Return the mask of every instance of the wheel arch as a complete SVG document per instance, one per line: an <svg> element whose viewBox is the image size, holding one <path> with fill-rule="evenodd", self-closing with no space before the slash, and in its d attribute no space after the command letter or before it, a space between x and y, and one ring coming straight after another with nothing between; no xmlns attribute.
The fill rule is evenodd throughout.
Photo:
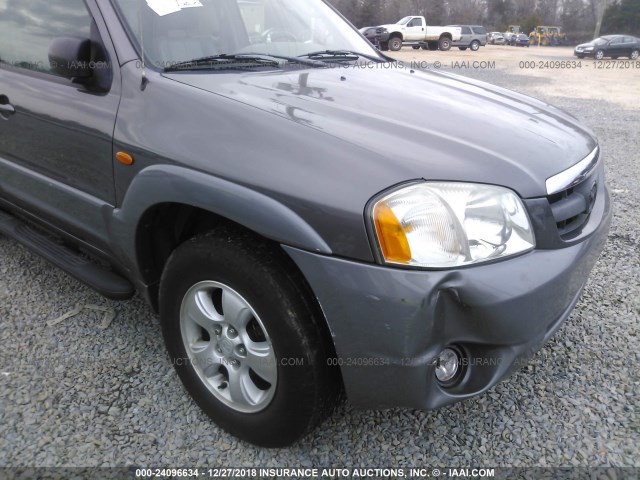
<svg viewBox="0 0 640 480"><path fill-rule="evenodd" d="M157 165L145 169L137 175L128 190L121 207L114 212L109 231L112 243L117 249L117 254L124 259L133 277L137 278L139 284L152 285L158 282L165 262L173 249L189 237L221 224L236 225L271 241L325 254L332 254L331 249L318 233L300 216L282 203L257 191L211 175L172 165Z"/></svg>

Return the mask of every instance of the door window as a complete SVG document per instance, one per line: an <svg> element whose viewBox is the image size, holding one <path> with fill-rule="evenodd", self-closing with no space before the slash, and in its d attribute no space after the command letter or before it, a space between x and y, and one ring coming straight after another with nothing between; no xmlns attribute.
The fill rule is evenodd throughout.
<svg viewBox="0 0 640 480"><path fill-rule="evenodd" d="M49 74L56 75L49 63L48 53L50 44L55 38L63 36L71 36L83 38L90 38L91 34L92 18L83 0L5 0L0 2L0 62L16 67Z"/></svg>
<svg viewBox="0 0 640 480"><path fill-rule="evenodd" d="M468 27L462 27L462 29L461 33L464 35L470 35L471 33L471 29Z"/></svg>
<svg viewBox="0 0 640 480"><path fill-rule="evenodd" d="M418 18L415 18L409 22L408 27L421 27L422 25L422 19Z"/></svg>

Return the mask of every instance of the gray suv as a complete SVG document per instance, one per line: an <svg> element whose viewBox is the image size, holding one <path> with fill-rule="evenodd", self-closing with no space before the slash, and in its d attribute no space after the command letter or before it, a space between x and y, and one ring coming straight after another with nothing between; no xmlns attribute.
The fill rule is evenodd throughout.
<svg viewBox="0 0 640 480"><path fill-rule="evenodd" d="M452 42L452 47L457 47L463 51L468 48L473 51L478 51L481 46L486 46L488 39L488 33L485 27L481 26L467 25L452 25L452 27L460 27L462 36L460 40L456 42Z"/></svg>
<svg viewBox="0 0 640 480"><path fill-rule="evenodd" d="M138 292L159 315L166 346L184 387L202 409L223 428L252 443L272 447L290 445L320 423L343 394L360 408L400 407L434 409L485 393L547 341L569 316L607 237L612 208L604 178L604 161L594 134L568 113L509 90L444 73L396 67L323 0L146 0L47 0L8 0L0 6L0 230L109 298L126 300Z"/></svg>

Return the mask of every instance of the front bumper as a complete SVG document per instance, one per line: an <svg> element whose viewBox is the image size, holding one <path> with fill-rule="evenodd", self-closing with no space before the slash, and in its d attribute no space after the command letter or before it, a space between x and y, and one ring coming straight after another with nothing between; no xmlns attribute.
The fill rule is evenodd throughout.
<svg viewBox="0 0 640 480"><path fill-rule="evenodd" d="M586 51L582 50L575 49L574 52L574 56L579 57L581 56L586 57L593 57L595 54L595 50Z"/></svg>
<svg viewBox="0 0 640 480"><path fill-rule="evenodd" d="M609 192L605 188L599 226L584 241L568 247L550 250L537 250L521 256L494 263L447 271L423 271L398 269L323 256L288 247L284 247L304 274L320 303L334 340L337 356L334 362L340 366L346 391L351 403L362 408L402 407L433 409L481 394L496 384L534 354L558 329L570 314L605 243L611 219ZM461 382L453 388L444 388L434 379L435 359L447 345L458 345L465 354L466 372Z"/></svg>

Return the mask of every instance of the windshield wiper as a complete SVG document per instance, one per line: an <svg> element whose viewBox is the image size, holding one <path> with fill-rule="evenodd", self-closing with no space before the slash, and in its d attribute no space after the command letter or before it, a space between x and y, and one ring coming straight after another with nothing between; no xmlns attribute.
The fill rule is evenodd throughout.
<svg viewBox="0 0 640 480"><path fill-rule="evenodd" d="M164 68L164 72L183 71L189 70L212 69L235 68L247 68L265 66L280 67L282 63L277 60L283 60L290 63L294 63L316 67L325 67L324 63L319 61L310 59L306 60L296 57L291 57L268 54L252 53L244 53L242 54L223 54L198 58L193 60L176 63Z"/></svg>
<svg viewBox="0 0 640 480"><path fill-rule="evenodd" d="M325 50L321 51L313 52L299 56L317 60L319 59L326 60L332 59L341 61L346 60L346 61L357 60L360 58L365 58L377 62L382 62L382 59L374 56L354 51L344 50Z"/></svg>
<svg viewBox="0 0 640 480"><path fill-rule="evenodd" d="M164 68L165 73L166 72L206 69L231 68L242 68L262 66L271 66L276 67L280 66L280 62L275 60L253 55L236 55L222 54L220 55L208 56L186 61L176 63Z"/></svg>
<svg viewBox="0 0 640 480"><path fill-rule="evenodd" d="M246 55L259 56L269 58L273 58L277 59L284 60L290 63L295 63L315 67L326 67L324 62L312 59L306 59L299 57L293 57L280 55L268 54L253 53L249 53Z"/></svg>

